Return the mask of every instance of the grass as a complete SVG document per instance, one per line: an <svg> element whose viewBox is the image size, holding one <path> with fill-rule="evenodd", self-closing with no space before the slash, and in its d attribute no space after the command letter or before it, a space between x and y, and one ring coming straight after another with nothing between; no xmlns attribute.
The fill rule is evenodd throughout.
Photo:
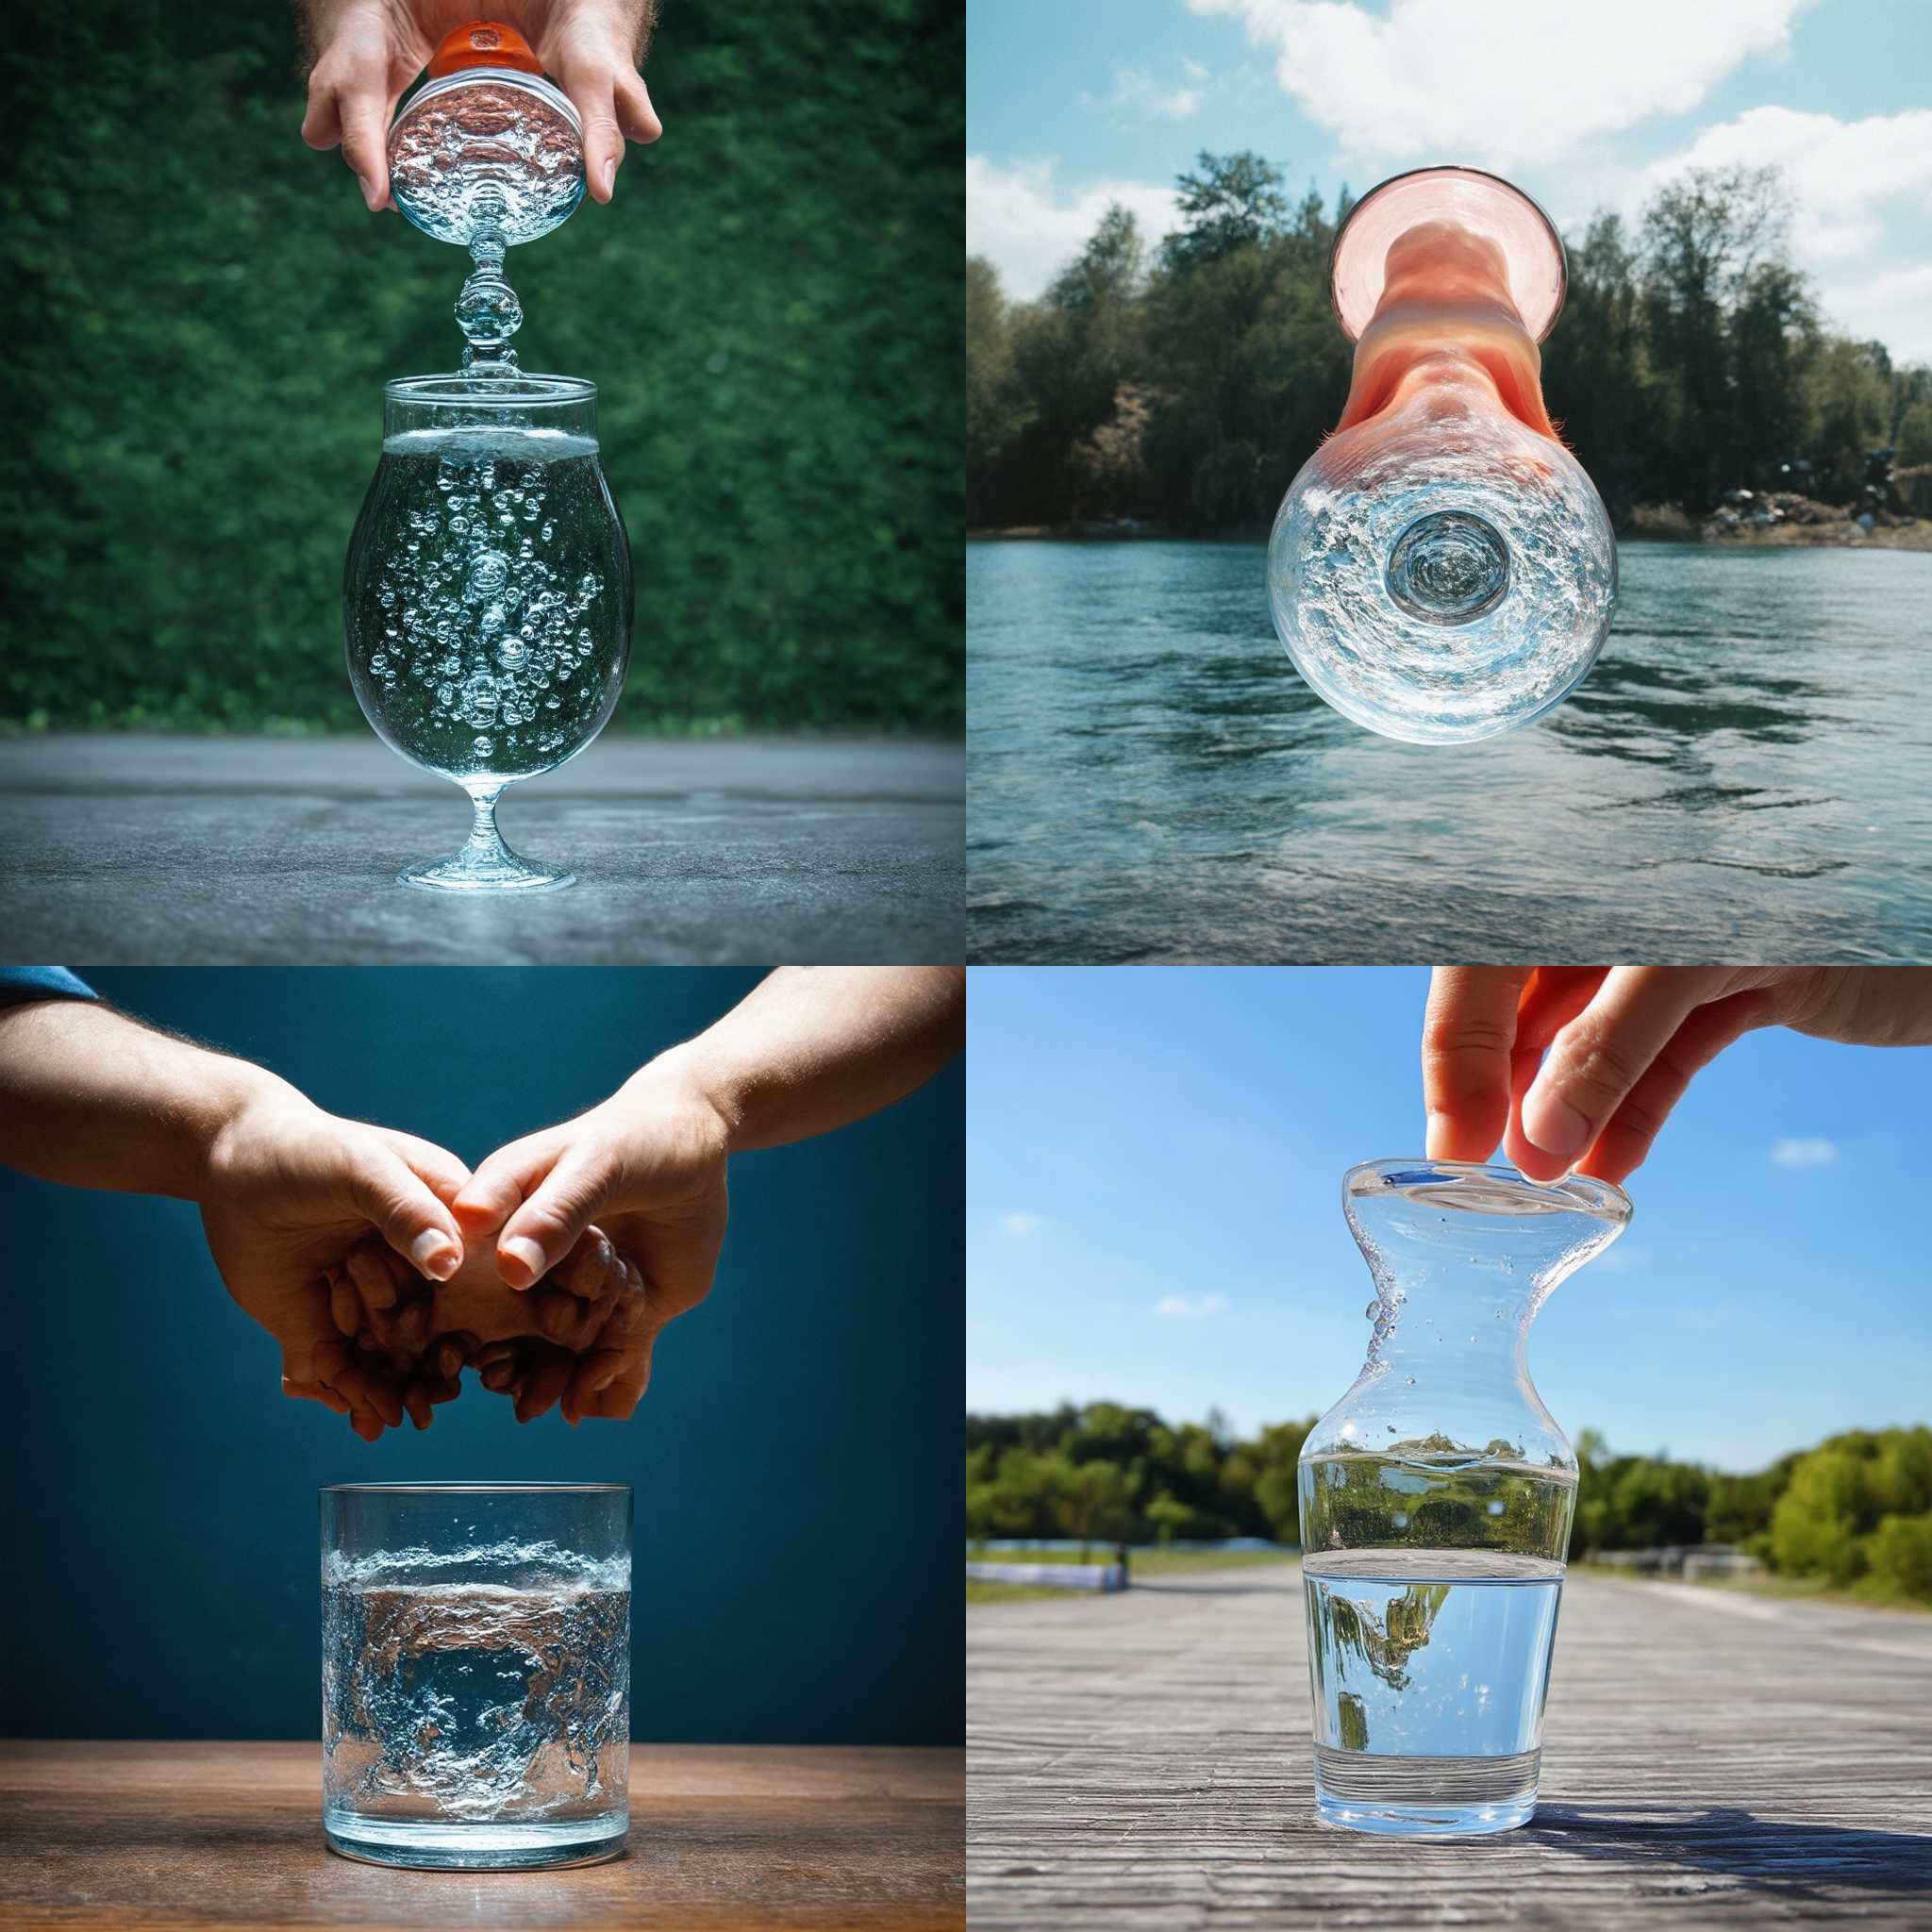
<svg viewBox="0 0 1932 1932"><path fill-rule="evenodd" d="M1292 1558L1293 1552L1166 1549L1151 1547L1129 1549L1130 1579L1146 1579L1283 1563ZM1060 1590L1054 1587L967 1581L966 1601L971 1604L1046 1597L1068 1599L1096 1597L1103 1593ZM1078 1550L1010 1551L976 1551L969 1544L967 1560L1067 1564L1083 1560ZM1111 1545L1094 1544L1086 1561L1102 1564L1113 1560Z"/></svg>
<svg viewBox="0 0 1932 1932"><path fill-rule="evenodd" d="M1784 1575L1766 1571L1740 1576L1697 1579L1685 1586L1681 1578L1643 1578L1622 1567L1584 1561L1572 1561L1568 1570L1587 1574L1628 1580L1673 1582L1689 1588L1808 1601L1869 1609L1903 1609L1932 1615L1932 1602L1878 1586L1870 1579L1850 1589L1840 1589L1819 1579Z"/></svg>

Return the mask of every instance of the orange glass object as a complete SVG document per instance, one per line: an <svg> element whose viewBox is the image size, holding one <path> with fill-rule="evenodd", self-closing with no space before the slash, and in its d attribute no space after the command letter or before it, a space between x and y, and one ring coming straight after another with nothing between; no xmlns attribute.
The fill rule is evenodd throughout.
<svg viewBox="0 0 1932 1932"><path fill-rule="evenodd" d="M1356 345L1351 389L1340 422L1291 484L1276 520L1268 553L1271 605L1282 642L1316 693L1359 724L1413 742L1456 742L1489 737L1530 722L1558 703L1586 675L1608 633L1616 585L1615 537L1591 482L1558 438L1541 394L1540 342L1556 324L1566 286L1562 243L1542 209L1512 185L1474 169L1424 168L1381 184L1353 208L1335 242L1329 291L1339 323Z"/></svg>
<svg viewBox="0 0 1932 1932"><path fill-rule="evenodd" d="M487 67L541 75L543 69L522 36L512 27L498 22L479 20L464 24L444 37L426 71L432 79L473 68Z"/></svg>

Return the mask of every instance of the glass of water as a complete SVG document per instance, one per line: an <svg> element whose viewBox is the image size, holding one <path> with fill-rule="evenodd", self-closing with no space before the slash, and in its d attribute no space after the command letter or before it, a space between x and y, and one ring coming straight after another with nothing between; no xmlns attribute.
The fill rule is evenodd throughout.
<svg viewBox="0 0 1932 1932"><path fill-rule="evenodd" d="M393 1483L329 1486L321 1491L325 1835L334 1851L366 1861L420 1868L519 1869L597 1862L619 1855L628 1824L627 1786L631 1491L627 1485L582 1483Z"/></svg>
<svg viewBox="0 0 1932 1932"><path fill-rule="evenodd" d="M404 870L400 883L447 891L553 888L572 883L570 872L527 861L506 846L495 825L495 804L507 785L556 768L592 742L611 714L623 687L631 636L632 581L625 529L600 466L593 383L567 376L457 375L395 379L386 384L382 457L351 540L345 575L344 619L349 675L359 706L377 734L404 758L461 786L473 801L473 833L459 852Z"/></svg>

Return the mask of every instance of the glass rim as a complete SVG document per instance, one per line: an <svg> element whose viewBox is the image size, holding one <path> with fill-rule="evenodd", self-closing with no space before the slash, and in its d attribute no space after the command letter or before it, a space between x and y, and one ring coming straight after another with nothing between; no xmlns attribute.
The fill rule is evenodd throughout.
<svg viewBox="0 0 1932 1932"><path fill-rule="evenodd" d="M1344 1199L1370 1193L1372 1185L1380 1186L1402 1174L1438 1176L1450 1180L1477 1179L1507 1190L1514 1198L1548 1210L1577 1212L1620 1227L1630 1220L1635 1209L1629 1196L1617 1185L1588 1175L1568 1174L1550 1181L1536 1181L1507 1163L1465 1163L1417 1157L1361 1162L1348 1169L1342 1178Z"/></svg>
<svg viewBox="0 0 1932 1932"><path fill-rule="evenodd" d="M445 374L393 377L384 381L385 402L434 408L525 409L535 407L595 402L596 383L583 377L532 374L503 377L471 377L458 371Z"/></svg>
<svg viewBox="0 0 1932 1932"><path fill-rule="evenodd" d="M479 75L487 75L491 81L508 85L538 96L564 115L580 138L583 131L580 114L567 94L544 75L533 75L519 69L492 67L466 67L443 75L429 78L402 103L390 134L418 106L467 84L474 84Z"/></svg>
<svg viewBox="0 0 1932 1932"><path fill-rule="evenodd" d="M1525 325L1538 345L1548 339L1566 305L1568 275L1567 251L1560 232L1543 206L1515 183L1493 172L1459 163L1431 163L1400 172L1375 184L1352 206L1336 234L1329 252L1328 290L1331 311L1350 342L1359 341L1359 330L1350 329L1336 286L1343 244L1359 213L1387 191L1395 190L1420 176L1451 175L1464 176L1501 190L1527 207L1539 218L1554 248L1557 266L1557 292L1554 306L1540 326Z"/></svg>
<svg viewBox="0 0 1932 1932"><path fill-rule="evenodd" d="M562 1493L599 1494L631 1493L633 1486L626 1483L534 1480L506 1481L461 1479L442 1482L399 1481L319 1485L320 1494L478 1494Z"/></svg>

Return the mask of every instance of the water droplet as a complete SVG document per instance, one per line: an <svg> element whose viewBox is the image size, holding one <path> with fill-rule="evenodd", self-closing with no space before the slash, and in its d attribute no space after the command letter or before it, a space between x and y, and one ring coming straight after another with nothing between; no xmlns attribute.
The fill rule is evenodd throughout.
<svg viewBox="0 0 1932 1932"><path fill-rule="evenodd" d="M522 638L513 634L505 637L498 641L495 651L496 662L506 670L514 671L524 666L528 657L527 647Z"/></svg>
<svg viewBox="0 0 1932 1932"><path fill-rule="evenodd" d="M1377 1299L1367 1304L1364 1309L1365 1319L1374 1320L1378 1317L1381 1307L1381 1302Z"/></svg>
<svg viewBox="0 0 1932 1932"><path fill-rule="evenodd" d="M494 749L493 741L489 736L478 735L473 739L472 747L475 755L482 757L490 755Z"/></svg>
<svg viewBox="0 0 1932 1932"><path fill-rule="evenodd" d="M541 526L540 534L542 540L546 541L550 541L553 535L553 524L547 520Z"/></svg>
<svg viewBox="0 0 1932 1932"><path fill-rule="evenodd" d="M1405 1384L1407 1386L1414 1386L1415 1382L1415 1377L1411 1375L1405 1376Z"/></svg>

